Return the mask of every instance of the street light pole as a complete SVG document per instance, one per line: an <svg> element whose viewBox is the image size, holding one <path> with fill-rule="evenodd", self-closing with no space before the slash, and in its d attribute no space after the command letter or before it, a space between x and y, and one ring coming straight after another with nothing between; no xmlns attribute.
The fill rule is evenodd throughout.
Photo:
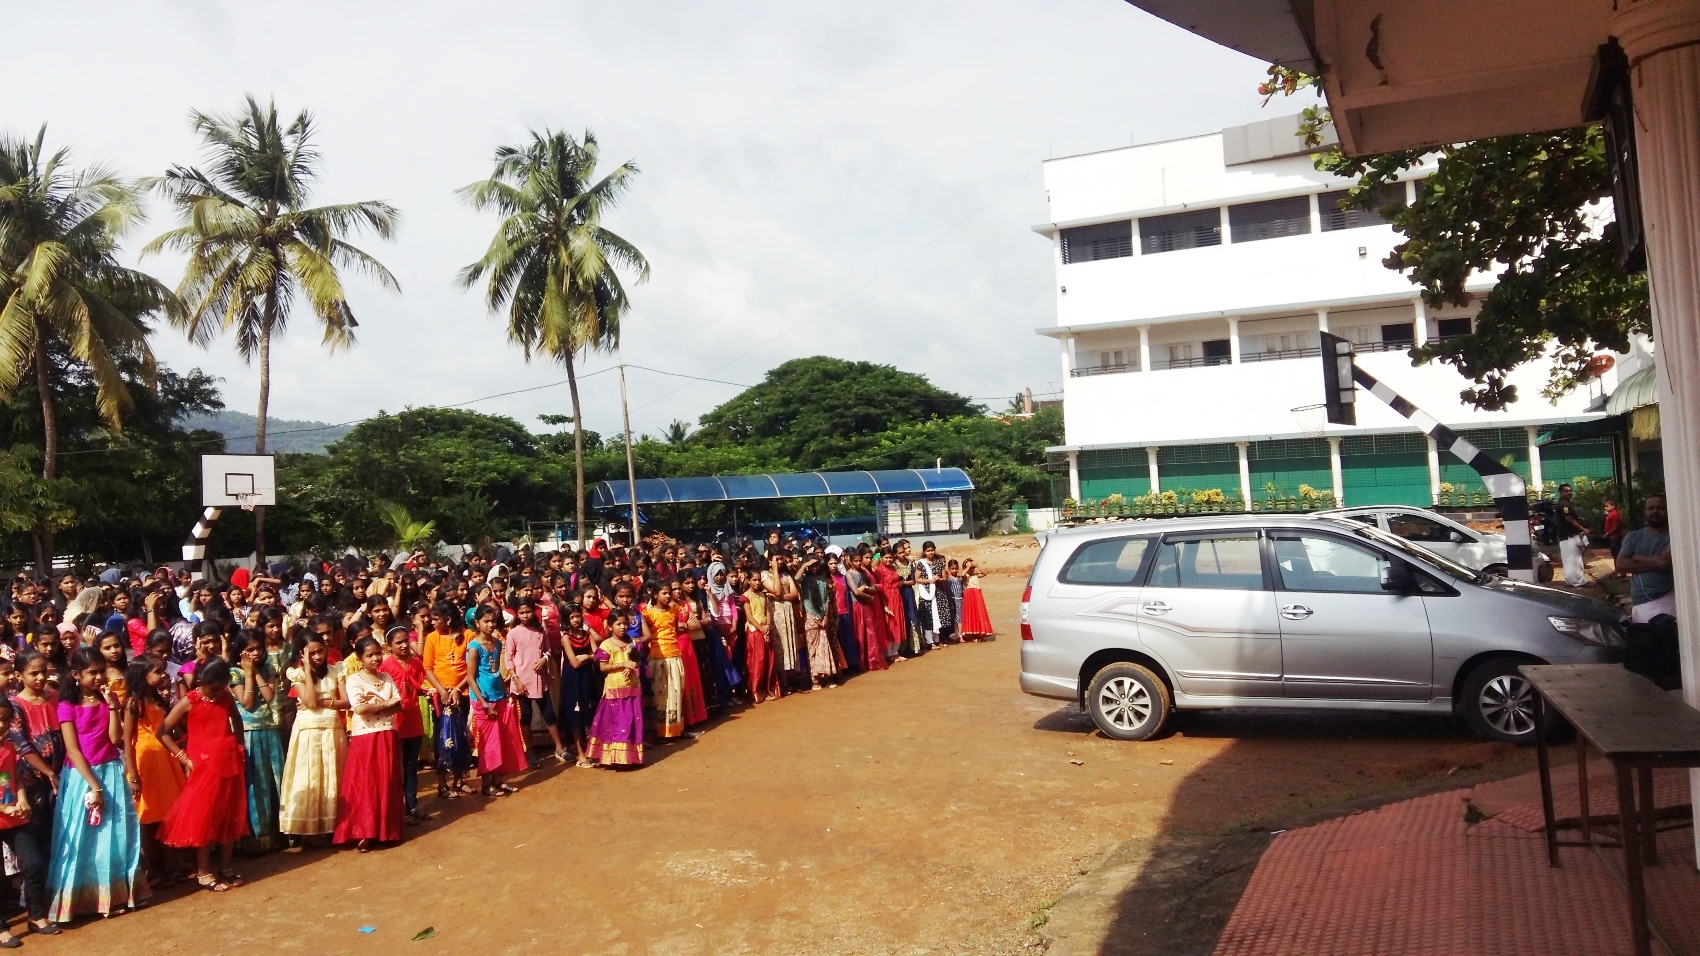
<svg viewBox="0 0 1700 956"><path fill-rule="evenodd" d="M634 549L640 546L641 539L634 463L632 449L632 439L627 398L625 363L621 362L618 366L620 377L620 387L625 438L625 452L628 474L631 538Z"/></svg>

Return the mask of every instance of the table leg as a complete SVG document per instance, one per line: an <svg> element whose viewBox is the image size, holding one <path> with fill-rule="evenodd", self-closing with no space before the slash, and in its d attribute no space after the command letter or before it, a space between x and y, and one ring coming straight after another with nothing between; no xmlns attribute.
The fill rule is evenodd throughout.
<svg viewBox="0 0 1700 956"><path fill-rule="evenodd" d="M1618 796L1625 865L1625 880L1630 909L1630 920L1635 953L1639 956L1650 956L1651 952L1644 883L1642 869L1635 794L1632 770L1629 766L1613 761L1616 766Z"/></svg>
<svg viewBox="0 0 1700 956"><path fill-rule="evenodd" d="M1550 867L1559 867L1556 825L1554 814L1554 804L1550 774L1550 761L1546 737L1542 731L1546 725L1545 702L1542 694L1537 690L1534 696L1538 770L1541 788L1544 828Z"/></svg>
<svg viewBox="0 0 1700 956"><path fill-rule="evenodd" d="M1653 769L1649 767L1640 767L1637 771L1640 794L1639 812L1641 845L1644 860L1646 864L1657 865L1656 835L1656 811L1653 788Z"/></svg>
<svg viewBox="0 0 1700 956"><path fill-rule="evenodd" d="M1579 805L1581 820L1581 834L1584 842L1592 842L1590 802L1587 767L1587 743L1581 733L1575 733L1575 742Z"/></svg>

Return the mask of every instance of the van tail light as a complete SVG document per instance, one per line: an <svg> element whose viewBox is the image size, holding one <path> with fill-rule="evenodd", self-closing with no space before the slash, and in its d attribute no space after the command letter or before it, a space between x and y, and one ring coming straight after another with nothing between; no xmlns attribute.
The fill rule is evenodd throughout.
<svg viewBox="0 0 1700 956"><path fill-rule="evenodd" d="M1024 589L1020 605L1020 632L1022 641L1030 641L1034 639L1029 618L1029 611L1032 588L1029 586Z"/></svg>

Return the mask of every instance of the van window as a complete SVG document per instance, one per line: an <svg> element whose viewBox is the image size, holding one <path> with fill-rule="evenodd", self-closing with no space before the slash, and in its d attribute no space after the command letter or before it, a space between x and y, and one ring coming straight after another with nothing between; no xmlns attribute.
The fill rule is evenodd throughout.
<svg viewBox="0 0 1700 956"><path fill-rule="evenodd" d="M1175 539L1166 539L1158 550L1147 586L1211 589L1264 590L1259 539L1256 534L1231 536Z"/></svg>
<svg viewBox="0 0 1700 956"><path fill-rule="evenodd" d="M1333 537L1296 534L1275 536L1273 543L1278 572L1283 589L1295 591L1347 593L1382 593L1381 572L1388 560L1378 553Z"/></svg>
<svg viewBox="0 0 1700 956"><path fill-rule="evenodd" d="M1151 542L1150 538L1113 538L1089 542L1080 547L1072 556L1059 574L1059 582L1068 584L1125 586L1136 584Z"/></svg>

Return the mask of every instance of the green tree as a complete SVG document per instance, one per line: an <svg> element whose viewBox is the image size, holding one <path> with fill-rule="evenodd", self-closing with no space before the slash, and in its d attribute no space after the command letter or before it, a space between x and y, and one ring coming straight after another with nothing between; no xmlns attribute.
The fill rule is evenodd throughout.
<svg viewBox="0 0 1700 956"><path fill-rule="evenodd" d="M99 166L71 169L67 150L44 153L45 125L32 141L0 136L0 337L0 396L8 396L33 374L42 423L41 477L51 485L58 473L60 432L52 385L50 349L56 343L93 378L98 413L115 431L135 402L119 366L124 359L133 359L143 385L151 387L155 364L147 339L146 317L155 312L175 313L176 298L153 278L119 264L115 253L121 237L142 220L137 187ZM53 529L44 524L36 533L37 566L46 567L53 554Z"/></svg>
<svg viewBox="0 0 1700 956"><path fill-rule="evenodd" d="M183 224L148 243L143 255L169 249L186 253L189 261L177 292L187 306L179 324L193 342L204 345L223 332L232 332L243 360L258 362L260 379L254 451L265 454L270 387L270 350L273 337L284 333L298 296L304 299L321 324L323 345L332 352L353 345L356 321L344 289L343 271L362 273L392 291L400 291L395 278L380 262L348 241L348 237L366 229L385 239L392 237L399 215L389 203L373 200L338 205L308 206L311 190L321 168L321 157L313 144L314 126L310 114L304 110L284 127L273 103L263 108L250 95L243 110L221 115L193 112L190 122L207 152L208 167L176 166L152 182L180 214ZM255 551L265 555L264 509L255 510Z"/></svg>
<svg viewBox="0 0 1700 956"><path fill-rule="evenodd" d="M771 445L768 457L785 459L799 469L808 470L851 460L875 444L875 436L899 426L984 412L968 398L935 387L923 376L872 363L816 356L791 360L768 371L763 381L702 416L694 441L707 444L750 443Z"/></svg>
<svg viewBox="0 0 1700 956"><path fill-rule="evenodd" d="M1377 209L1405 238L1383 262L1388 268L1406 272L1430 307L1470 304L1466 284L1475 274L1497 270L1497 283L1483 301L1472 333L1412 349L1416 362L1445 361L1476 384L1460 392L1463 400L1483 409L1501 409L1519 398L1505 377L1516 367L1555 351L1555 362L1543 395L1552 400L1587 382L1586 363L1600 348L1626 352L1633 334L1651 334L1651 318L1645 276L1627 274L1617 263L1622 240L1614 223L1601 224L1612 183L1603 131L1595 124L1552 132L1486 139L1425 150L1407 150L1367 157L1348 157L1337 146L1317 153L1316 167L1356 181L1343 205ZM1274 65L1259 90L1266 100L1314 86L1314 78ZM1385 202L1385 188L1418 166L1437 160L1436 173L1419 180L1414 203ZM1319 146L1330 116L1325 107L1310 106L1302 114L1301 133L1311 147Z"/></svg>
<svg viewBox="0 0 1700 956"><path fill-rule="evenodd" d="M583 543L585 524L585 491L582 416L574 357L589 351L618 349L621 319L631 306L617 268L630 269L641 283L649 278L649 263L635 247L603 225L603 217L627 190L638 169L630 160L597 179L599 143L589 130L577 142L567 133L544 130L522 146L498 146L492 177L464 187L459 193L475 210L496 212L503 218L483 257L460 272L462 287L471 288L484 280L486 305L493 314L506 310L508 337L522 348L528 362L534 352L562 362L568 374L575 442L575 513L579 543Z"/></svg>

